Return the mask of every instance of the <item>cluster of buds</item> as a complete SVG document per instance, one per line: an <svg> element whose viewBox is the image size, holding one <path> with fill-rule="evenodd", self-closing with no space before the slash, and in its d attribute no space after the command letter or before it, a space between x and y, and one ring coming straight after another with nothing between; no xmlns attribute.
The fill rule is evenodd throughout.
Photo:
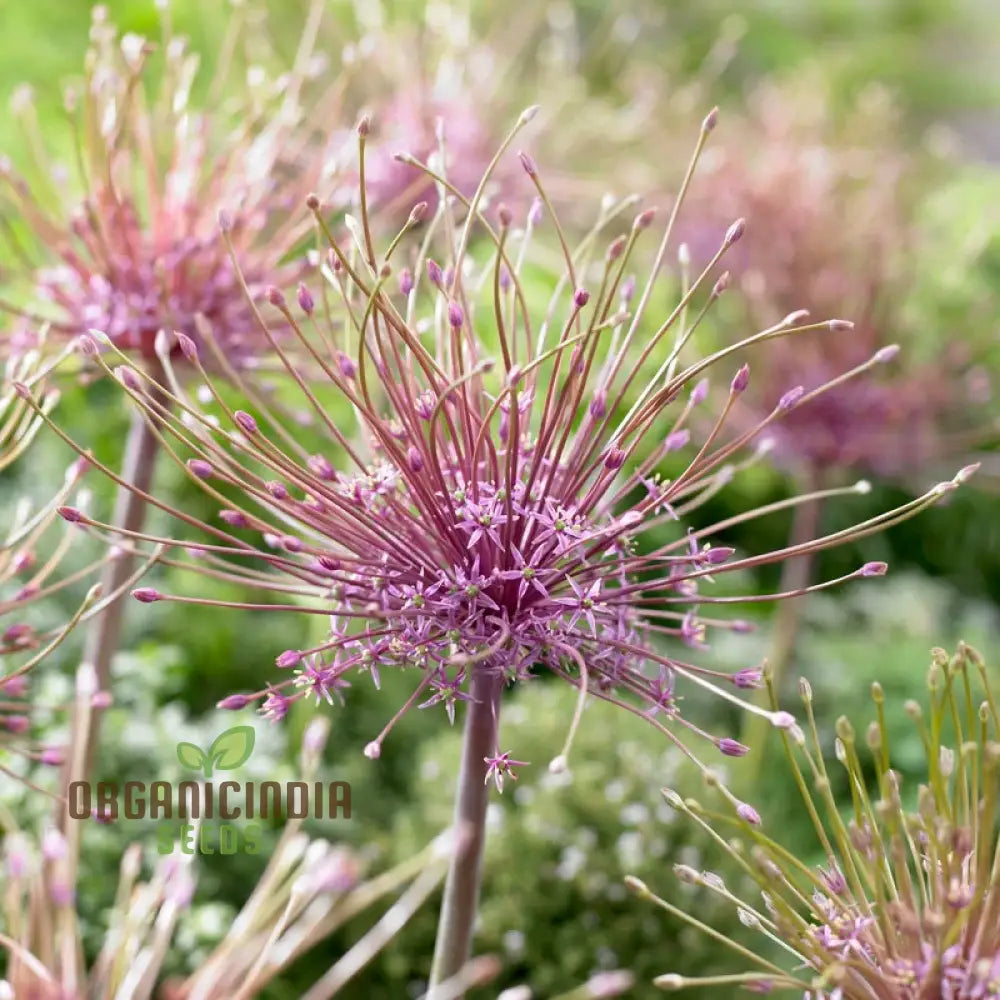
<svg viewBox="0 0 1000 1000"><path fill-rule="evenodd" d="M929 709L912 700L904 705L926 751L927 777L911 795L893 766L882 689L875 683L872 692L878 716L863 736L877 777L872 791L853 726L843 717L836 725L835 754L846 775L850 801L837 802L835 778L824 761L808 683L801 683L810 736L796 726L782 734L791 770L827 862L815 869L745 819L714 816L696 802L667 792L667 801L711 834L731 855L738 869L760 886L760 901L738 897L718 874L678 867L678 878L711 891L738 908L742 924L768 937L789 960L786 966L700 925L756 965L753 971L733 976L692 979L671 972L656 981L665 990L697 985L739 985L756 994L795 989L809 1000L927 1000L996 1000L1000 995L1000 831L997 796L1000 773L1000 718L986 667L978 652L961 643L953 656L935 648L927 678ZM692 923L696 922L633 878L629 884L636 893ZM722 832L734 824L738 836L729 840Z"/></svg>
<svg viewBox="0 0 1000 1000"><path fill-rule="evenodd" d="M689 525L692 512L762 454L761 433L824 391L790 391L758 425L721 444L723 427L750 382L749 368L733 363L728 392L704 439L693 444L690 423L709 390L703 377L753 344L784 337L851 336L849 321L780 322L706 358L683 361L692 333L728 284L719 262L745 233L742 219L731 225L709 263L666 316L653 315L656 287L673 233L678 208L671 212L641 288L630 274L657 216L651 208L620 224L634 199L605 206L593 229L574 250L567 245L534 159L521 155L525 176L547 213L562 262L545 309L530 310L524 284L542 212L520 228L504 205L488 218L478 211L489 169L470 200L425 166L461 211L439 213L420 247L405 251L404 232L377 254L367 213L346 220L350 238L341 243L326 229L317 198L308 201L330 244L323 291L298 286L302 324L278 287L269 289L260 324L313 415L323 446L312 454L279 412L258 398L252 412L234 407L214 381L191 337L175 336L176 351L205 381L193 395L170 376L172 351L161 352L172 388L166 403L148 376L125 363L112 372L192 479L222 506L216 523L200 525L201 536L165 539L135 531L130 537L184 550L175 560L209 576L257 589L272 600L233 608L328 616L329 635L319 646L280 652L275 664L291 676L221 703L234 710L257 704L268 718L281 720L294 700L340 701L352 675L367 675L376 686L385 668L413 675L413 694L364 752L375 759L395 721L413 706L443 706L450 718L479 681L485 698L546 668L579 690L580 700L566 743L567 752L587 695L605 698L645 717L695 760L682 728L730 757L748 752L736 740L703 732L682 714L678 682L693 684L785 728L793 717L745 702L738 693L761 685L761 672L752 666L728 676L696 661L712 629L746 630L746 622L711 612L737 603L793 595L712 593L715 579L864 536L929 506L964 479L968 470L902 507L840 533L770 552L740 557L723 542L727 527L771 513L772 507L749 510L720 524ZM312 356L308 373L300 369L271 331L271 316ZM677 200L678 207L717 116L707 116ZM201 600L144 587L133 593L142 602ZM108 366L114 339L101 336L106 352L87 337L83 348ZM886 565L869 562L841 579L882 575ZM499 149L492 169L534 112L529 108ZM192 516L154 495L151 502L197 528ZM66 508L62 514L100 532L109 527ZM340 296L342 322L316 303ZM469 246L477 229L487 246ZM506 760L497 746L487 763ZM425 214L418 204L406 227ZM551 766L566 767L565 752Z"/></svg>

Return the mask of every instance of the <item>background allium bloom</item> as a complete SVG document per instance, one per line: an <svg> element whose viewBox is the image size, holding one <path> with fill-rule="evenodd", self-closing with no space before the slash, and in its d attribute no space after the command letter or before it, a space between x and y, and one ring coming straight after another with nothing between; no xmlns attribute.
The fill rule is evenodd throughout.
<svg viewBox="0 0 1000 1000"><path fill-rule="evenodd" d="M306 383L290 363L326 438L323 452L310 454L269 411L232 411L218 395L208 408L185 396L167 413L126 368L118 376L127 391L168 423L192 479L223 502L215 547L193 540L183 543L205 551L195 565L308 601L275 606L330 615L330 635L315 648L281 652L276 665L289 674L266 689L225 700L228 708L257 703L268 717L280 719L296 698L340 703L360 673L376 684L386 668L412 671L415 689L404 707L441 705L450 718L480 677L496 686L528 680L543 666L587 693L619 701L652 720L685 725L677 687L687 681L742 704L733 690L757 687L761 674L750 668L730 677L694 662L713 627L744 629L744 623L714 616L713 608L739 599L713 595L710 584L722 574L836 542L830 539L740 560L720 537L724 526L682 527L680 519L733 476L734 458L759 428L719 446L717 430L697 448L688 444L691 413L706 398L701 372L736 349L682 368L673 335L679 310L664 318L649 316L650 294L669 242L669 224L635 311L624 310L623 281L656 214L647 210L623 227L620 207L603 214L599 228L612 230L603 253L590 241L566 259L546 310L528 310L516 261L530 255L530 230L514 230L507 209L497 210L498 227L487 230L493 256L480 268L467 253L471 225L446 235L443 258L418 255L397 276L356 226L357 248L333 246L332 287L345 297L347 326L321 330L326 385ZM826 320L804 329L777 327L757 337L843 334L851 324ZM934 501L949 483L903 509L861 527L868 531ZM750 380L746 366L735 371L719 425ZM707 289L707 272L686 297L707 308L725 283ZM268 293L277 322L299 330L281 292ZM237 571L233 559L259 557L272 572ZM528 181L543 191L537 164L524 157ZM743 747L708 736L722 754L743 753ZM741 238L740 222L729 231L716 257ZM152 603L165 595L145 587L136 597ZM365 750L376 757L390 724ZM885 566L871 564L849 576L879 574ZM508 747L487 749L494 769ZM791 718L753 707L780 726Z"/></svg>
<svg viewBox="0 0 1000 1000"><path fill-rule="evenodd" d="M837 802L813 720L809 686L803 681L802 692L813 735L810 742L796 726L783 736L827 863L812 869L793 856L777 841L737 821L754 847L733 854L761 888L761 901L734 899L719 876L678 866L677 875L739 905L743 924L778 941L793 958L786 970L761 957L756 970L725 980L761 994L788 988L812 1000L926 1000L996 1000L1000 995L1000 829L996 805L1000 760L1000 718L983 659L962 643L954 657L936 648L928 675L929 711L910 701L904 708L917 726L927 754L927 781L915 790L905 788L891 763L882 688L872 685L879 718L865 733L867 752L860 747L852 726L844 717L837 722L836 757L847 773L851 800ZM658 985L675 989L714 981L668 974L657 979ZM670 792L667 800L705 825L698 813ZM869 755L877 776L875 789L868 789ZM632 888L646 898L652 895L645 886L632 879ZM807 760L804 774L797 760L799 751Z"/></svg>
<svg viewBox="0 0 1000 1000"><path fill-rule="evenodd" d="M495 149L495 138L486 126L481 109L470 100L461 98L437 99L419 84L396 94L387 105L380 108L375 124L376 144L366 161L366 188L375 208L393 207L405 215L416 201L426 200L432 208L436 206L438 198L434 182L420 168L394 158L396 153L408 153L424 164L432 164L465 196L472 197ZM509 180L511 170L508 162L505 172ZM444 151L443 170L440 154Z"/></svg>
<svg viewBox="0 0 1000 1000"><path fill-rule="evenodd" d="M892 143L893 119L883 99L871 94L838 133L822 103L824 92L808 79L796 81L799 89L765 87L755 92L749 116L706 154L704 174L694 182L687 226L683 232L696 266L708 259L736 209L748 219L748 235L731 265L753 324L766 325L799 308L820 316L834 310L851 318L856 326L849 336L792 340L761 351L760 377L741 402L737 418L748 426L768 411L793 382L802 382L807 390L867 361L875 351L905 337L901 362L852 380L797 411L774 430L777 458L810 473L860 472L914 480L929 461L942 458L957 447L950 434L958 417L968 422L951 376L958 378L967 364L951 345L936 357L922 360L901 325L907 293L909 264L920 236L907 217L907 187L914 173L903 152Z"/></svg>
<svg viewBox="0 0 1000 1000"><path fill-rule="evenodd" d="M0 191L37 237L44 263L28 279L35 291L22 294L29 319L48 318L56 331L74 336L93 328L106 333L118 347L152 360L156 333L173 329L201 341L203 323L231 363L244 364L265 347L248 301L218 233L218 218L224 218L252 295L256 297L267 282L292 279L302 267L277 263L303 233L303 214L294 211L308 191L324 189L326 155L296 98L306 70L300 67L273 82L258 68L250 72L239 99L221 97L216 83L202 108L190 94L197 80L198 58L181 38L164 38L156 48L134 34L119 38L103 7L95 9L84 82L65 97L81 159L79 176L65 177L65 170L45 163L46 175L24 179L6 162L0 172ZM21 93L17 107L30 129L34 121L29 91Z"/></svg>

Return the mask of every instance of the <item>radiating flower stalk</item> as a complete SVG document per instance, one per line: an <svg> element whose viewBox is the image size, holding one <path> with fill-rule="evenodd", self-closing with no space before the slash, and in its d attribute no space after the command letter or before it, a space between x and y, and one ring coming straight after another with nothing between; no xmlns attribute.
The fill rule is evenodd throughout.
<svg viewBox="0 0 1000 1000"><path fill-rule="evenodd" d="M748 235L732 268L746 317L754 325L767 323L799 307L819 316L836 307L856 324L849 337L800 338L762 352L761 376L735 407L733 427L754 426L795 380L812 389L853 368L867 369L792 413L773 430L774 458L796 478L796 489L815 498L795 508L788 541L794 546L818 534L827 505L825 490L858 475L896 480L911 488L931 467L965 456L987 427L965 386L972 366L956 344L947 344L931 358L904 324L905 303L913 288L911 260L921 252L921 237L911 216L919 166L895 138L900 128L890 102L880 90L862 96L841 125L834 124L826 88L809 75L784 85L765 84L752 93L749 113L721 138L694 187L687 232L692 260L708 259L735 208L748 218ZM778 686L793 661L804 600L784 601L774 613L769 661ZM784 562L781 590L801 590L814 580L815 566L807 555ZM751 717L746 718L741 742L756 746L767 735ZM870 371L869 359L881 348L886 366ZM745 773L748 783L764 758L761 753ZM889 344L902 337L904 352Z"/></svg>
<svg viewBox="0 0 1000 1000"><path fill-rule="evenodd" d="M927 677L928 709L912 700L904 705L926 753L927 779L911 791L893 768L882 688L872 685L877 718L866 730L861 748L852 724L842 716L836 724L835 750L850 789L848 801L838 802L833 790L837 779L823 759L823 742L814 720L810 685L800 682L808 732L793 727L782 733L787 759L826 862L816 868L745 818L720 815L668 791L666 800L714 837L742 872L760 886L761 900L739 898L717 874L676 866L678 878L716 894L738 908L743 925L764 935L786 961L758 955L754 946L731 940L661 899L637 879L629 880L633 891L701 929L749 960L753 971L733 976L692 979L670 972L656 982L669 991L695 985L740 986L759 994L788 989L814 1000L991 1000L1000 997L1000 823L997 796L1000 785L1000 719L988 672L980 653L962 643L953 656L935 648ZM876 774L875 789L869 788L867 755Z"/></svg>
<svg viewBox="0 0 1000 1000"><path fill-rule="evenodd" d="M34 740L33 701L31 694L35 668L61 645L76 626L100 613L109 601L134 585L149 564L140 565L139 571L123 577L119 589L103 598L99 584L90 587L74 612L57 624L45 620L50 613L42 604L93 579L108 560L109 553L68 568L66 564L77 530L57 517L57 510L70 501L86 510L89 493L79 485L88 465L85 456L71 464L61 485L42 504L25 497L14 503L0 546L0 774L35 786L28 775L33 765L59 766L65 758L64 747ZM72 348L55 355L47 353L43 344L7 358L0 395L0 472L30 459L30 448L44 420L56 406L59 395L50 378ZM116 550L109 555L113 561L124 553Z"/></svg>
<svg viewBox="0 0 1000 1000"><path fill-rule="evenodd" d="M201 345L216 373L243 387L269 365L269 347L257 328L252 301L269 283L293 281L307 272L306 257L285 258L308 234L308 219L292 210L311 191L333 190L340 165L315 122L337 112L339 87L322 88L305 109L303 93L322 66L313 53L322 3L312 5L293 67L276 79L261 65L250 65L236 94L228 93L249 14L261 12L239 4L231 14L204 104L191 97L199 83L198 58L183 38L173 36L165 7L159 46L131 33L119 36L104 7L95 7L83 84L67 89L65 103L69 137L76 163L75 185L66 183L65 170L49 158L27 87L14 100L35 160L28 175L22 177L7 160L0 167L0 198L36 240L36 247L17 247L25 268L6 305L21 321L16 338L29 341L43 321L55 336L75 337L97 327L159 382L164 378L155 343L161 330L180 331ZM157 439L143 420L135 420L124 448L122 476L143 493L151 488L156 463ZM101 689L108 686L111 660L119 645L123 604L113 600L89 630L85 657L96 665ZM125 532L142 529L145 508L134 492L120 490L113 522ZM118 592L135 567L128 553L108 562L102 583L106 594ZM242 274L238 277L217 228L220 216L240 257Z"/></svg>
<svg viewBox="0 0 1000 1000"><path fill-rule="evenodd" d="M154 494L136 493L197 531L193 537L165 539L134 531L128 538L176 548L163 561L263 591L261 604L164 594L149 586L133 592L145 604L164 600L322 616L330 621L329 637L313 648L280 652L275 665L292 676L224 699L222 708L256 707L278 721L296 700L341 701L352 677L367 675L377 687L382 670L399 668L413 675L413 694L364 750L376 760L395 723L411 708L440 706L453 721L458 703L467 704L466 736L455 823L470 830L469 849L456 855L447 883L431 987L455 975L467 960L477 898L488 781L515 777L519 762L501 747L497 730L503 689L547 669L579 689L577 709L553 769L564 770L586 697L599 696L645 718L701 767L698 740L722 756L742 756L749 749L734 739L702 731L681 712L679 685L690 684L786 728L794 718L740 699L763 682L756 666L728 676L696 662L712 629L745 631L747 624L719 613L728 605L796 596L792 594L723 595L711 592L713 579L864 537L930 506L965 478L970 469L902 507L831 535L763 554L740 557L723 543L727 528L803 502L797 498L685 531L690 514L764 452L751 446L761 432L823 391L790 390L759 425L722 444L722 429L751 376L733 361L728 397L704 441L690 445L692 414L707 396L703 375L757 344L781 337L849 336L851 323L836 319L801 324L795 315L706 358L682 362L691 333L728 285L717 265L745 231L742 219L732 224L713 259L667 315L654 315L652 305L680 204L717 114L709 114L643 284L631 278L657 214L650 208L621 223L635 199L603 209L594 227L573 250L557 220L534 209L522 228L503 205L489 219L477 211L489 170L470 200L424 164L446 196L413 248L400 236L377 254L367 214L346 221L351 239L331 242L322 290L300 285L295 298L308 321L300 325L281 290L271 289L259 323L313 412L326 445L315 454L260 400L253 413L231 407L188 336L160 353L170 383L167 405L149 375L125 363L112 373L144 413L159 443L221 507L218 523L204 524ZM544 223L553 235L558 267L547 308L529 310L524 282L533 262ZM304 375L270 328L293 331L325 379ZM205 379L197 398L170 376L177 353ZM94 335L81 346L103 366L114 356L114 341ZM550 212L541 170L524 155L525 180ZM870 563L811 589L884 573L883 563ZM99 534L113 529L69 508L62 513ZM533 115L528 109L498 152L495 163ZM426 217L418 204L406 228ZM316 198L308 203L325 229ZM368 125L358 129L363 155ZM409 257L393 274L399 252Z"/></svg>
<svg viewBox="0 0 1000 1000"><path fill-rule="evenodd" d="M251 1000L302 955L317 947L339 928L380 901L398 895L383 917L303 994L303 1000L324 1000L335 995L385 946L440 883L449 862L448 836L385 873L366 877L361 859L348 849L304 834L301 819L289 818L264 872L224 937L194 969L182 976L167 976L164 969L175 933L183 924L195 890L195 856L180 852L160 858L150 878L142 880L142 844L133 841L123 853L117 890L102 947L91 967L85 968L76 903L82 821L69 822L65 835L54 827L44 830L37 849L9 816L3 815L5 883L0 903L3 925L0 942L8 957L5 979L0 980L0 996L40 1000L145 1000L154 996L166 1000ZM315 718L305 731L300 762L301 780L311 781L315 776L329 727L327 719ZM92 715L97 674L85 663L78 672L77 733L84 730ZM467 973L478 986L497 971L481 962ZM74 756L74 781L82 776L82 755Z"/></svg>

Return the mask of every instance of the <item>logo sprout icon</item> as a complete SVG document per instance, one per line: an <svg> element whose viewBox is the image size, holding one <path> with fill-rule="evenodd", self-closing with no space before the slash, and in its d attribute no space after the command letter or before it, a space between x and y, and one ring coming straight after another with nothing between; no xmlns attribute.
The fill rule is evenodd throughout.
<svg viewBox="0 0 1000 1000"><path fill-rule="evenodd" d="M207 753L193 743L181 742L177 745L177 756L182 766L189 770L202 771L206 779L211 777L214 770L226 771L236 769L248 760L253 750L255 741L255 731L251 725L238 725L223 731L213 742Z"/></svg>

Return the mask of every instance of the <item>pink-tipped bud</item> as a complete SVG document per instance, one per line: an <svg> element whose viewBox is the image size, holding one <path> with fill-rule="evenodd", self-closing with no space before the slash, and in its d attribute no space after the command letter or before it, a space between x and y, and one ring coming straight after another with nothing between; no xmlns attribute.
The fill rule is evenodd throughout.
<svg viewBox="0 0 1000 1000"><path fill-rule="evenodd" d="M141 382L135 370L128 366L123 365L118 367L114 370L114 374L118 381L128 389L134 392L140 391L141 386Z"/></svg>
<svg viewBox="0 0 1000 1000"><path fill-rule="evenodd" d="M249 522L245 515L241 512L233 510L223 509L219 515L222 520L231 527L238 528L245 528L249 527Z"/></svg>
<svg viewBox="0 0 1000 1000"><path fill-rule="evenodd" d="M707 378L703 378L695 385L691 392L690 401L692 405L697 405L704 401L708 395L709 384Z"/></svg>
<svg viewBox="0 0 1000 1000"><path fill-rule="evenodd" d="M234 415L236 424L247 435L251 436L257 434L259 430L258 424L253 416L246 412L241 410L236 410Z"/></svg>
<svg viewBox="0 0 1000 1000"><path fill-rule="evenodd" d="M177 344L184 358L190 363L195 363L198 359L198 353L196 345L192 338L182 333L176 332L175 335Z"/></svg>
<svg viewBox="0 0 1000 1000"><path fill-rule="evenodd" d="M763 684L763 675L761 670L756 668L745 668L733 674L731 678L733 684L738 688L748 690L761 688Z"/></svg>
<svg viewBox="0 0 1000 1000"><path fill-rule="evenodd" d="M399 290L403 296L409 296L414 288L414 280L412 272L409 268L405 268L400 272L399 279Z"/></svg>
<svg viewBox="0 0 1000 1000"><path fill-rule="evenodd" d="M217 703L216 707L223 710L239 710L244 708L251 703L252 699L249 696L241 694L233 694L221 700Z"/></svg>
<svg viewBox="0 0 1000 1000"><path fill-rule="evenodd" d="M209 462L199 459L189 459L186 464L189 471L199 479L206 480L212 476L214 470Z"/></svg>
<svg viewBox="0 0 1000 1000"><path fill-rule="evenodd" d="M301 552L303 547L302 542L298 537L287 535L280 538L280 546L286 551L293 554Z"/></svg>
<svg viewBox="0 0 1000 1000"><path fill-rule="evenodd" d="M426 265L427 275L432 284L440 288L443 283L443 273L439 264L435 260L428 258Z"/></svg>
<svg viewBox="0 0 1000 1000"><path fill-rule="evenodd" d="M778 403L778 410L788 410L795 406L798 401L804 396L805 390L803 386L796 386L791 389L782 395Z"/></svg>
<svg viewBox="0 0 1000 1000"><path fill-rule="evenodd" d="M460 305L453 301L448 303L448 318L450 326L456 330L462 327L464 323L464 313Z"/></svg>
<svg viewBox="0 0 1000 1000"><path fill-rule="evenodd" d="M720 546L715 546L704 550L701 555L706 562L712 565L716 565L724 563L735 554L735 548Z"/></svg>
<svg viewBox="0 0 1000 1000"><path fill-rule="evenodd" d="M790 713L786 711L776 711L771 716L771 720L772 724L775 728L787 730L796 725L795 717Z"/></svg>
<svg viewBox="0 0 1000 1000"><path fill-rule="evenodd" d="M708 133L714 130L717 124L719 115L719 111L718 107L714 107L706 116L702 124L702 131Z"/></svg>
<svg viewBox="0 0 1000 1000"><path fill-rule="evenodd" d="M628 304L634 295L636 286L636 280L634 275L628 275L622 283L619 294L622 304Z"/></svg>
<svg viewBox="0 0 1000 1000"><path fill-rule="evenodd" d="M105 690L94 692L90 700L91 707L100 710L109 708L114 702L112 692Z"/></svg>
<svg viewBox="0 0 1000 1000"><path fill-rule="evenodd" d="M533 178L537 176L537 165L531 156L522 151L517 154L523 168L528 175Z"/></svg>
<svg viewBox="0 0 1000 1000"><path fill-rule="evenodd" d="M874 562L866 562L861 568L859 574L864 577L872 577L885 575L888 569L887 563L883 562Z"/></svg>
<svg viewBox="0 0 1000 1000"><path fill-rule="evenodd" d="M419 223L425 218L428 208L428 204L425 200L415 204L409 215L408 222L411 226Z"/></svg>
<svg viewBox="0 0 1000 1000"><path fill-rule="evenodd" d="M637 230L644 230L650 227L655 218L657 210L654 206L638 214L635 219L633 227Z"/></svg>
<svg viewBox="0 0 1000 1000"><path fill-rule="evenodd" d="M574 294L574 305L579 309L584 307L590 301L590 293L582 288L578 288Z"/></svg>
<svg viewBox="0 0 1000 1000"><path fill-rule="evenodd" d="M690 431L684 427L670 433L664 441L664 451L669 452L678 450L684 447L689 443L690 437Z"/></svg>
<svg viewBox="0 0 1000 1000"><path fill-rule="evenodd" d="M410 470L415 473L419 473L424 467L424 459L422 454L416 447L411 445L408 449L407 454L407 463Z"/></svg>
<svg viewBox="0 0 1000 1000"><path fill-rule="evenodd" d="M741 819L750 824L758 827L762 821L760 816L756 809L747 803L741 802L737 807L736 813Z"/></svg>
<svg viewBox="0 0 1000 1000"><path fill-rule="evenodd" d="M366 137L370 134L371 128L371 117L367 114L363 114L356 125L357 133L360 137Z"/></svg>
<svg viewBox="0 0 1000 1000"><path fill-rule="evenodd" d="M275 662L276 666L281 669L287 669L298 665L301 661L301 653L297 650L288 649L284 651L277 656Z"/></svg>
<svg viewBox="0 0 1000 1000"><path fill-rule="evenodd" d="M731 281L731 275L729 271L725 271L717 280L714 285L711 294L712 298L717 298L723 294L729 286Z"/></svg>
<svg viewBox="0 0 1000 1000"><path fill-rule="evenodd" d="M833 332L847 332L851 331L856 327L852 321L841 319L831 319L827 324L829 330Z"/></svg>
<svg viewBox="0 0 1000 1000"><path fill-rule="evenodd" d="M512 224L513 216L509 207L505 204L499 204L497 211L497 218L502 228L507 228Z"/></svg>
<svg viewBox="0 0 1000 1000"><path fill-rule="evenodd" d="M314 212L319 210L320 206L320 200L317 194L311 193L306 196L305 202L306 206L309 210Z"/></svg>
<svg viewBox="0 0 1000 1000"><path fill-rule="evenodd" d="M313 296L304 283L299 283L297 290L297 299L300 307L308 316L313 313L315 306L315 301Z"/></svg>
<svg viewBox="0 0 1000 1000"><path fill-rule="evenodd" d="M627 239L624 235L617 238L609 245L607 253L607 260L610 262L619 258L623 252L627 243Z"/></svg>
<svg viewBox="0 0 1000 1000"><path fill-rule="evenodd" d="M731 384L731 393L736 394L741 393L746 390L749 382L749 367L745 363L739 370L733 378Z"/></svg>
<svg viewBox="0 0 1000 1000"><path fill-rule="evenodd" d="M155 589L147 587L139 588L132 591L131 596L136 600L142 603L154 603L160 601L163 595Z"/></svg>
<svg viewBox="0 0 1000 1000"><path fill-rule="evenodd" d="M336 471L330 461L323 456L318 454L310 456L306 461L310 469L316 476L324 481L335 481L337 477Z"/></svg>
<svg viewBox="0 0 1000 1000"><path fill-rule="evenodd" d="M380 758L381 754L381 744L377 741L370 741L365 747L363 752L366 758L370 760L376 760Z"/></svg>
<svg viewBox="0 0 1000 1000"><path fill-rule="evenodd" d="M39 760L43 765L61 767L65 760L65 754L60 748L50 747L42 750L39 755Z"/></svg>
<svg viewBox="0 0 1000 1000"><path fill-rule="evenodd" d="M731 738L722 738L717 741L717 748L725 755L735 757L744 757L749 751L749 747Z"/></svg>
<svg viewBox="0 0 1000 1000"><path fill-rule="evenodd" d="M99 348L95 339L87 334L77 337L76 346L80 353L86 356L96 356L99 352Z"/></svg>
<svg viewBox="0 0 1000 1000"><path fill-rule="evenodd" d="M61 506L57 508L57 514L66 521L72 523L81 523L85 517L79 509L71 506Z"/></svg>
<svg viewBox="0 0 1000 1000"><path fill-rule="evenodd" d="M0 726L10 732L16 734L24 734L30 727L30 721L28 717L24 715L0 715Z"/></svg>
<svg viewBox="0 0 1000 1000"><path fill-rule="evenodd" d="M626 451L616 446L612 446L605 455L604 462L605 468L610 471L615 471L621 468L624 462Z"/></svg>
<svg viewBox="0 0 1000 1000"><path fill-rule="evenodd" d="M269 494L275 499L281 501L289 499L289 492L284 484L278 481L268 481L265 486Z"/></svg>
<svg viewBox="0 0 1000 1000"><path fill-rule="evenodd" d="M265 290L265 297L270 304L276 307L281 308L285 306L285 298L280 289L273 285L269 285Z"/></svg>
<svg viewBox="0 0 1000 1000"><path fill-rule="evenodd" d="M602 389L596 391L590 403L589 410L591 417L596 420L604 419L607 411L606 398L606 391Z"/></svg>
<svg viewBox="0 0 1000 1000"><path fill-rule="evenodd" d="M229 211L225 209L220 209L217 215L217 219L220 230L224 233L230 233L234 226L232 217Z"/></svg>
<svg viewBox="0 0 1000 1000"><path fill-rule="evenodd" d="M745 219L741 218L733 223L727 231L724 241L724 246L728 248L738 241L745 234L746 228L746 224Z"/></svg>
<svg viewBox="0 0 1000 1000"><path fill-rule="evenodd" d="M900 346L896 343L882 348L873 355L873 360L877 363L887 363L895 359L900 352Z"/></svg>
<svg viewBox="0 0 1000 1000"><path fill-rule="evenodd" d="M348 355L341 351L336 351L336 358L337 364L341 375L346 378L354 378L358 370L357 364Z"/></svg>

